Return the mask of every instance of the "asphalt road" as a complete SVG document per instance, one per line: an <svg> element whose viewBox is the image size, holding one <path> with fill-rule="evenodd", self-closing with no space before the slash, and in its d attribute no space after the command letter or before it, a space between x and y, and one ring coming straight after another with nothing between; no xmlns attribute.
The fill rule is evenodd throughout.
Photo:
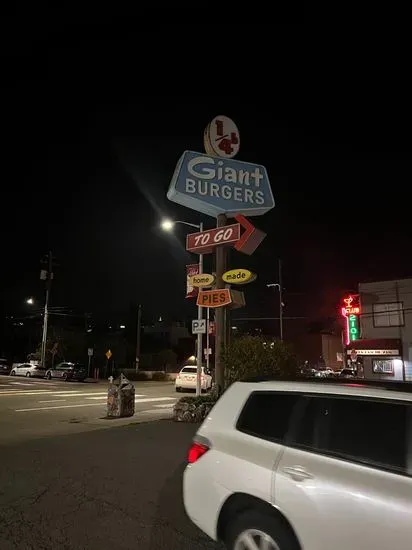
<svg viewBox="0 0 412 550"><path fill-rule="evenodd" d="M5 550L185 550L216 549L220 547L208 539L189 522L184 513L181 494L181 480L187 449L196 429L195 425L176 423L166 419L111 429L44 438L5 445L1 448L0 473L0 549Z"/></svg>
<svg viewBox="0 0 412 550"><path fill-rule="evenodd" d="M155 419L171 417L172 409L177 397L173 383L151 382L135 382L135 415L128 419L105 419L108 383L84 383L14 377L0 376L0 446L11 443L40 437L83 432Z"/></svg>

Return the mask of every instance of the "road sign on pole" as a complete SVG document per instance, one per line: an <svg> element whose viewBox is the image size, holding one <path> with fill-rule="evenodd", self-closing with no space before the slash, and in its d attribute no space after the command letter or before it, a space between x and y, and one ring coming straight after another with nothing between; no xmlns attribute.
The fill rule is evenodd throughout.
<svg viewBox="0 0 412 550"><path fill-rule="evenodd" d="M203 307L207 307L218 308L231 304L232 298L230 290L225 288L221 289L203 291L199 292L197 300L197 304Z"/></svg>
<svg viewBox="0 0 412 550"><path fill-rule="evenodd" d="M232 217L240 213L245 215L256 216L265 214L275 206L273 194L265 166L236 160L229 158L221 158L191 151L185 151L179 160L172 178L167 195L169 200L215 218L220 214Z"/></svg>
<svg viewBox="0 0 412 550"><path fill-rule="evenodd" d="M245 230L238 242L234 245L235 249L245 254L250 255L254 252L266 236L266 234L258 229L248 220L243 216L239 214L234 217L242 226Z"/></svg>
<svg viewBox="0 0 412 550"><path fill-rule="evenodd" d="M204 231L188 234L186 238L186 250L193 253L203 254L212 253L216 247L225 245L232 246L237 250L248 255L252 254L267 235L255 227L251 222L241 215L236 215L235 219L240 223L228 225ZM242 234L241 230L242 228L246 230Z"/></svg>
<svg viewBox="0 0 412 550"><path fill-rule="evenodd" d="M188 234L186 238L186 250L190 252L201 254L212 253L215 247L221 245L233 245L238 242L241 236L241 226L238 222L237 224L228 225L221 228L216 228L196 233Z"/></svg>
<svg viewBox="0 0 412 550"><path fill-rule="evenodd" d="M192 320L192 334L205 334L206 332L206 319L198 319L196 320Z"/></svg>

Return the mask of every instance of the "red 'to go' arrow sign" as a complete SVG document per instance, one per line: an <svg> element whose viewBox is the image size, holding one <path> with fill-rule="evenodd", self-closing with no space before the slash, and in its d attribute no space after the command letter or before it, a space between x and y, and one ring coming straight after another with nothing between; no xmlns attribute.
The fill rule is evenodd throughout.
<svg viewBox="0 0 412 550"><path fill-rule="evenodd" d="M249 255L253 253L266 236L266 234L254 227L244 216L240 214L234 217L238 223L225 226L201 232L194 233L187 235L186 244L186 250L190 252L201 254L205 254L213 252L216 246L226 245L233 246L239 251ZM242 226L245 230L242 235L241 231Z"/></svg>
<svg viewBox="0 0 412 550"><path fill-rule="evenodd" d="M186 251L202 254L213 252L214 247L221 245L233 245L239 241L241 234L240 223L234 224L201 232L194 233L187 235L186 244Z"/></svg>
<svg viewBox="0 0 412 550"><path fill-rule="evenodd" d="M245 230L242 235L238 242L234 245L236 250L248 255L252 254L260 244L266 236L266 234L258 229L248 220L242 215L239 214L234 217L244 228Z"/></svg>

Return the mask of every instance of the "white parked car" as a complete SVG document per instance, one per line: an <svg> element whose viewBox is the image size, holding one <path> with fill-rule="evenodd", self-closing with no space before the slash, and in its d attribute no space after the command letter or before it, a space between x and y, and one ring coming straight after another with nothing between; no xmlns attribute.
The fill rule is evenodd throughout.
<svg viewBox="0 0 412 550"><path fill-rule="evenodd" d="M177 392L184 390L196 390L197 374L197 367L195 366L188 365L183 367L176 377L175 386ZM212 376L205 373L204 369L202 366L201 377L201 387L202 391L206 391L211 389L212 385Z"/></svg>
<svg viewBox="0 0 412 550"><path fill-rule="evenodd" d="M44 368L37 364L27 363L14 363L12 367L10 374L12 376L40 377L44 377L46 372Z"/></svg>
<svg viewBox="0 0 412 550"><path fill-rule="evenodd" d="M237 382L224 393L198 431L188 454L188 464L184 472L183 491L185 509L190 519L213 540L223 541L229 550L390 550L411 550L412 538L412 388L409 384L352 382L327 380L286 382L275 381Z"/></svg>

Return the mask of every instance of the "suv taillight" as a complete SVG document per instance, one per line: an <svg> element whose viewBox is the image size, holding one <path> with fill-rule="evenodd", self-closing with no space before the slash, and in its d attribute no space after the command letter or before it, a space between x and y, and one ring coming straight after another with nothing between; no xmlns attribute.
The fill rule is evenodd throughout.
<svg viewBox="0 0 412 550"><path fill-rule="evenodd" d="M188 452L188 462L189 464L193 464L209 450L209 447L203 444L198 443L194 442L190 448Z"/></svg>

